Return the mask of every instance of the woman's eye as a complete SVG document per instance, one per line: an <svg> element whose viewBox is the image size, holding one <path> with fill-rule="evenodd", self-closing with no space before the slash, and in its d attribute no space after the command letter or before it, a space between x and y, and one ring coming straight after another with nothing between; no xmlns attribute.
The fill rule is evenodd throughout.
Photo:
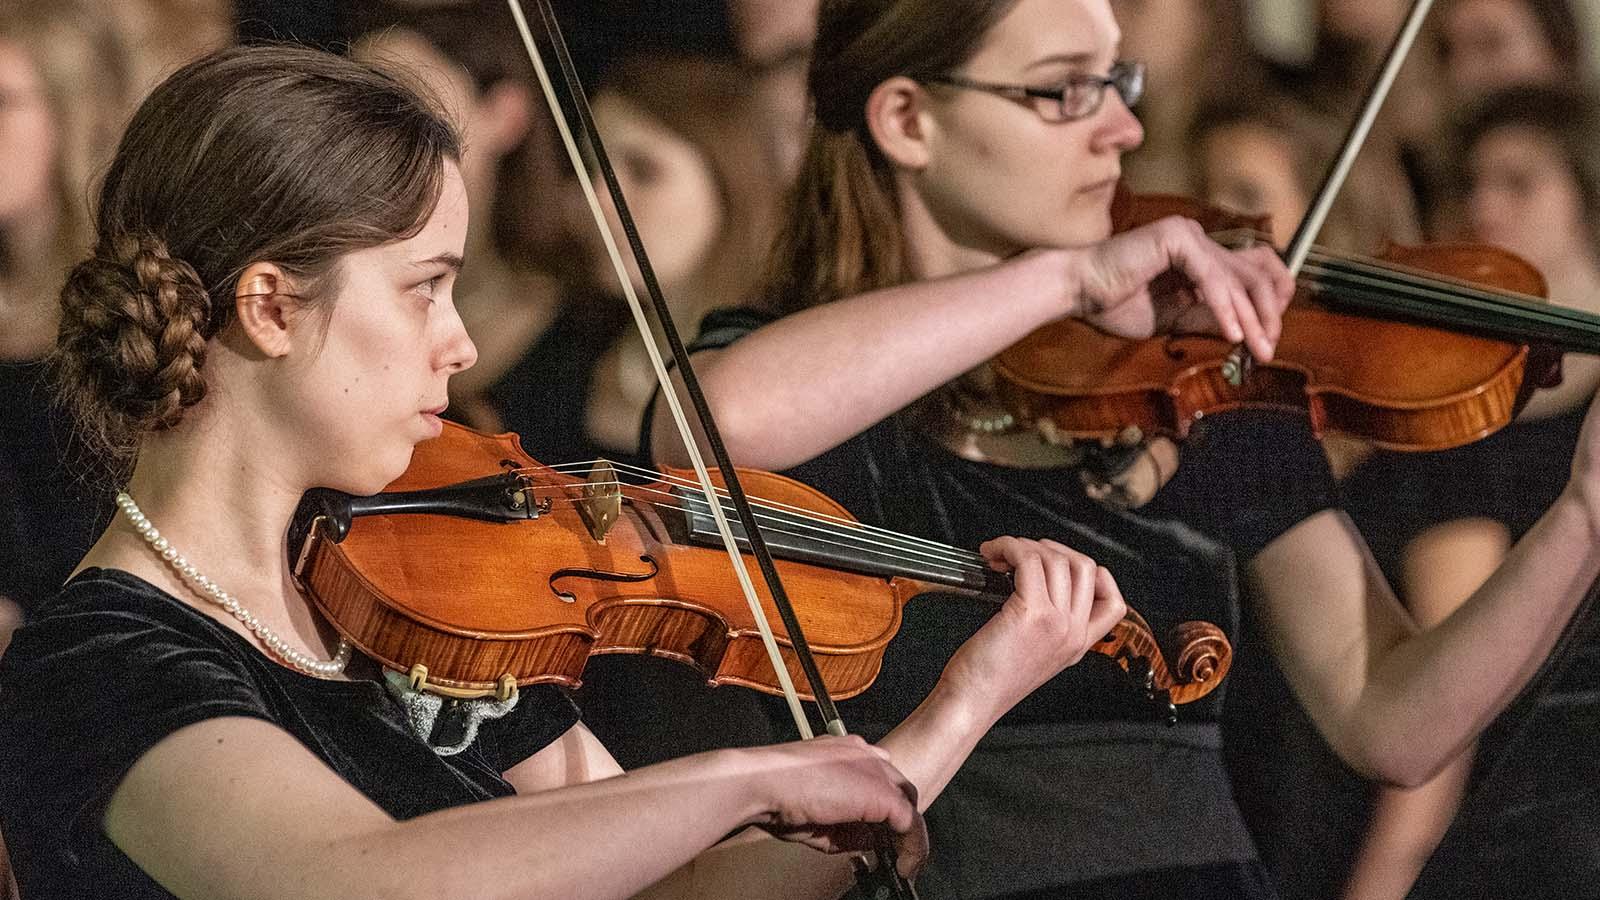
<svg viewBox="0 0 1600 900"><path fill-rule="evenodd" d="M442 274L429 279L416 286L413 290L420 295L432 301L444 277Z"/></svg>

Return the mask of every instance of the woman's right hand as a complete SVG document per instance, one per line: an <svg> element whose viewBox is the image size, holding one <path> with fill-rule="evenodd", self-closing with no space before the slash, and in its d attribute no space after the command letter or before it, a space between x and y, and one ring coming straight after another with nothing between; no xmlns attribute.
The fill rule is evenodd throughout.
<svg viewBox="0 0 1600 900"><path fill-rule="evenodd" d="M1099 243L1071 251L1073 272L1071 314L1109 333L1128 338L1143 338L1166 332L1215 334L1233 342L1243 341L1258 361L1270 361L1281 330L1282 314L1293 295L1296 283L1273 248L1264 244L1231 251L1212 240L1195 220L1170 217L1115 235ZM1152 294L1149 283L1171 269L1189 282L1180 289Z"/></svg>
<svg viewBox="0 0 1600 900"><path fill-rule="evenodd" d="M920 868L928 853L927 829L918 808L916 787L892 765L889 752L856 736L840 737L823 736L812 740L733 751L745 757L744 763L756 776L764 809L751 823L781 839L798 842L828 853L872 851L878 846L875 830L880 826L893 836L900 872L908 877Z"/></svg>

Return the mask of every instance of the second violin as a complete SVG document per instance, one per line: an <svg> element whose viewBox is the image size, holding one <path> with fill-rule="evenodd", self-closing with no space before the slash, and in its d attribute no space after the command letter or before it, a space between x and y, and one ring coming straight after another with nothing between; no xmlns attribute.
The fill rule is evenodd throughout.
<svg viewBox="0 0 1600 900"><path fill-rule="evenodd" d="M1275 358L1232 383L1226 369L1238 359L1226 341L1202 336L1166 336L1137 342L1110 336L1072 319L1039 329L999 356L993 365L1019 420L1034 423L1047 438L1170 435L1184 437L1193 423L1209 413L1247 406L1270 406L1306 410L1316 430L1336 429L1395 450L1439 450L1478 440L1505 425L1531 390L1556 378L1554 350L1600 351L1600 317L1540 303L1546 284L1535 268L1504 250L1470 243L1390 248L1375 261L1314 256L1300 277L1301 291L1286 312ZM1120 230L1172 214L1195 218L1214 236L1261 234L1266 223L1172 197L1120 197L1113 216ZM1175 279L1162 279L1151 290L1183 290Z"/></svg>

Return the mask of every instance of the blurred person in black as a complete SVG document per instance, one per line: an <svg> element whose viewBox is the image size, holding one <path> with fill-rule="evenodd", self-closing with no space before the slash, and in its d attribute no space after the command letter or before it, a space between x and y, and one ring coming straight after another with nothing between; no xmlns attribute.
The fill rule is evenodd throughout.
<svg viewBox="0 0 1600 900"><path fill-rule="evenodd" d="M91 3L28 1L0 6L0 170L7 174L0 182L0 405L0 488L7 500L0 508L0 647L21 612L55 592L111 508L103 497L96 503L74 489L81 467L93 464L73 445L65 419L54 407L45 358L54 343L59 310L56 300L68 264L90 239L88 199L91 183L108 159L134 98L129 79L135 57L116 22Z"/></svg>
<svg viewBox="0 0 1600 900"><path fill-rule="evenodd" d="M1575 666L1520 717L1510 717L1485 736L1475 775L1471 752L1428 786L1378 802L1369 839L1367 866L1354 872L1349 896L1403 896L1442 839L1469 783L1487 793L1470 799L1412 896L1501 896L1532 889L1534 897L1584 891L1598 874L1591 846L1596 827L1592 773L1599 760L1592 731L1600 719L1591 677L1600 649L1592 640L1578 647ZM1345 485L1350 511L1420 625L1430 626L1456 610L1559 494L1586 406L1600 382L1600 359L1568 354L1559 387L1537 392L1515 422L1485 440L1454 450L1428 454L1377 453ZM1600 313L1600 109L1590 94L1557 88L1521 87L1492 93L1469 111L1459 129L1460 179L1472 237L1513 251L1535 265L1548 281L1551 303ZM1493 781L1486 776L1502 759L1504 767Z"/></svg>

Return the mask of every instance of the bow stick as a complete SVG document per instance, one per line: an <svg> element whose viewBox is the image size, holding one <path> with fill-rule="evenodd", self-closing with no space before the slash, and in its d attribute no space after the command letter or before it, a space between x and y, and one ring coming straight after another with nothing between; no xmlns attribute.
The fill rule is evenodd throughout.
<svg viewBox="0 0 1600 900"><path fill-rule="evenodd" d="M1416 0L1388 53L1356 121L1327 172L1308 210L1296 230L1284 255L1291 277L1297 277L1359 153L1432 5L1433 0ZM1233 348L1222 367L1222 373L1231 386L1240 386L1254 363L1248 349L1241 343Z"/></svg>
<svg viewBox="0 0 1600 900"><path fill-rule="evenodd" d="M848 733L821 676L694 373L687 352L664 299L598 131L549 0L538 0L537 6L576 111L618 215L659 323L738 517L795 653L830 734L842 736ZM598 199L591 179L519 0L507 0L511 11L635 321L659 383L706 497L718 496L650 328L648 316L635 291ZM802 738L814 736L740 550L720 502L708 505ZM893 848L886 833L878 830L877 865L870 868L860 856L853 859L860 888L872 899L915 898L915 890L898 872Z"/></svg>

